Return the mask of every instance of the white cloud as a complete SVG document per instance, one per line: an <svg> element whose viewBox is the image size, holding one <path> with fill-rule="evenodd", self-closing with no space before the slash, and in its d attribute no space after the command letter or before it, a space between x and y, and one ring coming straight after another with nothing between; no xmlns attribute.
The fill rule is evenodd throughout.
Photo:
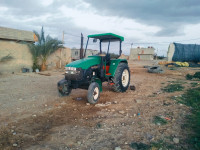
<svg viewBox="0 0 200 150"><path fill-rule="evenodd" d="M0 6L0 13L4 13L9 9L7 7Z"/></svg>
<svg viewBox="0 0 200 150"><path fill-rule="evenodd" d="M91 11L84 11L72 8L70 8L64 5L65 6L60 7L60 9L63 15L64 16L71 19L74 23L76 26L88 29L89 30L95 30L98 32L112 32L117 33L123 35L127 37L131 37L135 35L137 35L138 38L142 38L146 36L148 35L146 34L153 34L159 31L160 29L159 27L153 26L149 26L138 23L132 19L123 18L119 17L109 16L104 16L98 15L98 14Z"/></svg>
<svg viewBox="0 0 200 150"><path fill-rule="evenodd" d="M43 6L47 6L51 5L54 1L55 0L42 0L40 1Z"/></svg>
<svg viewBox="0 0 200 150"><path fill-rule="evenodd" d="M194 39L200 37L199 31L200 25L198 20L200 9L198 3L191 2L191 9L181 10L187 8L185 5L177 5L180 7L178 15L173 13L178 11L174 4L174 3L167 2L160 2L155 5L150 1L135 2L131 0L125 0L117 3L113 0L109 0L104 3L92 0L74 0L76 1L68 0L28 0L30 1L16 0L11 2L6 0L1 2L0 13L1 26L31 31L36 30L40 33L41 26L44 26L45 33L61 39L63 30L69 33L66 37L66 46L71 47L80 47L80 38L69 35L80 35L81 31L85 37L89 34L108 32L112 32L121 35L125 37L125 41L123 44L123 50L129 53L131 43L134 43L133 47L142 46L146 47L149 46L153 46L158 49L160 54L166 54L167 49L170 42L186 40L180 43L200 43L200 40L191 40L187 41L187 39ZM159 6L163 6L165 3L169 4L166 6L173 6L174 9L167 9L171 7L156 7ZM178 0L177 4L183 1ZM165 43L158 44L162 42ZM180 34L178 34L180 30ZM154 44L147 44L152 43Z"/></svg>

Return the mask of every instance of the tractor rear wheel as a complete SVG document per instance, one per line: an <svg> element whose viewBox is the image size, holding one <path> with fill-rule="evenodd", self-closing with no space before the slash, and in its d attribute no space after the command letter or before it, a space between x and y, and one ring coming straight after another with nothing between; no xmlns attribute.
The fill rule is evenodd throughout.
<svg viewBox="0 0 200 150"><path fill-rule="evenodd" d="M130 71L128 65L129 64L124 63L120 63L117 68L115 74L115 75L113 79L114 84L113 87L112 87L115 92L124 92L128 89L130 82Z"/></svg>
<svg viewBox="0 0 200 150"><path fill-rule="evenodd" d="M89 85L88 92L87 96L88 100L89 103L94 104L98 102L100 93L100 88L98 83L94 82L93 82Z"/></svg>
<svg viewBox="0 0 200 150"><path fill-rule="evenodd" d="M59 96L68 96L71 92L72 88L71 88L68 80L63 79L61 80L57 83L57 84Z"/></svg>

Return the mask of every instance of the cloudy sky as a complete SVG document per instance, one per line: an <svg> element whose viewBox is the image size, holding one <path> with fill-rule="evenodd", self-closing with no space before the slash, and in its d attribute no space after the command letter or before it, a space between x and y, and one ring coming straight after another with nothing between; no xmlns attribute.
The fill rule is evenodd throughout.
<svg viewBox="0 0 200 150"><path fill-rule="evenodd" d="M168 45L172 42L200 44L200 0L117 0L59 0L0 0L0 26L32 31L35 30L39 32L42 26L44 25L45 33L62 40L62 32L64 31L64 36L65 46L72 48L73 47L80 48L80 33L82 32L85 37L90 34L103 33L110 32L124 36L125 40L123 43L123 51L125 54L129 54L130 48L132 43L132 47L146 47L151 46L155 47L159 55L166 55ZM84 41L86 43L86 37Z"/></svg>

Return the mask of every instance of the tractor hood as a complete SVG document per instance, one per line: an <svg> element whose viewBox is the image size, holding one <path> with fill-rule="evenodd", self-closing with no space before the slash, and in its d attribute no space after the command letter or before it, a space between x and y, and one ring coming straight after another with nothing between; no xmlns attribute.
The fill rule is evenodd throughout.
<svg viewBox="0 0 200 150"><path fill-rule="evenodd" d="M92 66L97 65L101 63L101 57L99 56L89 56L89 57L75 61L70 63L65 66L68 67L73 67L78 68L87 69Z"/></svg>

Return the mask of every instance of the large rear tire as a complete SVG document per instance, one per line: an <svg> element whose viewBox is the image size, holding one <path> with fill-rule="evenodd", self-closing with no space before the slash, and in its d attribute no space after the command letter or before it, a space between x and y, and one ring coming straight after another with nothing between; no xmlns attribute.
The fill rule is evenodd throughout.
<svg viewBox="0 0 200 150"><path fill-rule="evenodd" d="M117 68L115 74L114 78L113 79L114 85L112 87L115 92L124 92L128 89L130 82L130 71L128 65L129 64L124 63L120 63Z"/></svg>
<svg viewBox="0 0 200 150"><path fill-rule="evenodd" d="M63 79L61 80L57 83L57 84L59 96L66 96L70 95L72 88L71 89L70 84L68 80Z"/></svg>
<svg viewBox="0 0 200 150"><path fill-rule="evenodd" d="M87 97L88 98L88 102L92 104L94 104L98 102L100 94L100 88L98 83L94 82L93 82L89 85Z"/></svg>

